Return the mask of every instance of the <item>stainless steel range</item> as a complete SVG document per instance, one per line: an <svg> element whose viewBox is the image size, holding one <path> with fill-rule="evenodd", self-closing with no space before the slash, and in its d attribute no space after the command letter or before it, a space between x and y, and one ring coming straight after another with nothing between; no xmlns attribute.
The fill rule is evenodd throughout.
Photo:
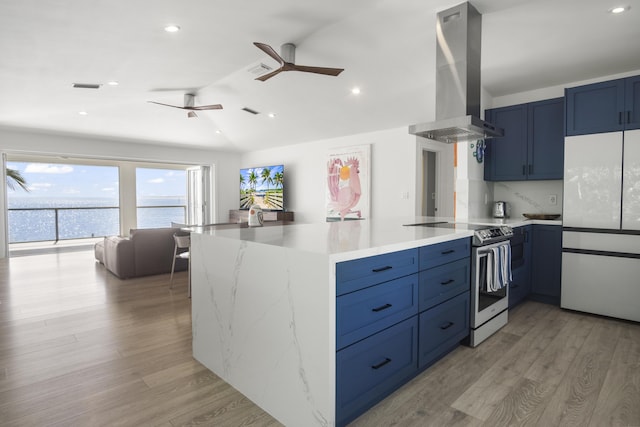
<svg viewBox="0 0 640 427"><path fill-rule="evenodd" d="M511 248L509 240L513 235L512 227L504 226L482 226L475 231L472 242L471 297L471 329L469 343L471 347L475 347L506 324L508 320L508 308L509 286L511 279Z"/></svg>

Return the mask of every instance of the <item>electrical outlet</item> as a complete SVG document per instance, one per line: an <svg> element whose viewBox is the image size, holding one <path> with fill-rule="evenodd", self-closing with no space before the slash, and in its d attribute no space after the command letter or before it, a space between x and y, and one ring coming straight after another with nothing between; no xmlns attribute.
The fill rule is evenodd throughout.
<svg viewBox="0 0 640 427"><path fill-rule="evenodd" d="M548 201L549 205L557 205L557 195L553 194L548 196Z"/></svg>

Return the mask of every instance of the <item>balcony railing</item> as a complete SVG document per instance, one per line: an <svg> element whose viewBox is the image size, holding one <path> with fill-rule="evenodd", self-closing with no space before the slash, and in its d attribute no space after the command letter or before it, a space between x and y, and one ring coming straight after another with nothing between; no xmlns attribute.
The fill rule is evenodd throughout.
<svg viewBox="0 0 640 427"><path fill-rule="evenodd" d="M118 235L120 228L119 207L87 206L83 207L20 208L8 208L9 243L17 243L54 241L90 238L113 235ZM168 227L173 222L184 222L186 211L186 205L164 205L160 206L138 206L138 228Z"/></svg>

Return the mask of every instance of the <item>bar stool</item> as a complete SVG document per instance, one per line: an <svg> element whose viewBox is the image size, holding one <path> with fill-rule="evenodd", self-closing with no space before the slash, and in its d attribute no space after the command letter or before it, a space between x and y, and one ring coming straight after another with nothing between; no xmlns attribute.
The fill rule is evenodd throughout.
<svg viewBox="0 0 640 427"><path fill-rule="evenodd" d="M186 234L183 232L178 232L173 235L175 244L174 245L174 255L171 269L170 284L170 290L173 286L173 279L176 261L178 259L183 259L190 260L190 234ZM188 268L189 279L188 282L188 297L192 296L191 295L190 268Z"/></svg>

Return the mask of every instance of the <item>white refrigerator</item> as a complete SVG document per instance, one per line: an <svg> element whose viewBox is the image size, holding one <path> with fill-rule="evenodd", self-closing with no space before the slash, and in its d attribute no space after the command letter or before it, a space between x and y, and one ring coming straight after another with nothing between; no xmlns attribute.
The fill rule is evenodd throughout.
<svg viewBox="0 0 640 427"><path fill-rule="evenodd" d="M635 321L640 321L640 129L629 131L565 137L565 158L563 210L563 239L561 307L586 312Z"/></svg>

